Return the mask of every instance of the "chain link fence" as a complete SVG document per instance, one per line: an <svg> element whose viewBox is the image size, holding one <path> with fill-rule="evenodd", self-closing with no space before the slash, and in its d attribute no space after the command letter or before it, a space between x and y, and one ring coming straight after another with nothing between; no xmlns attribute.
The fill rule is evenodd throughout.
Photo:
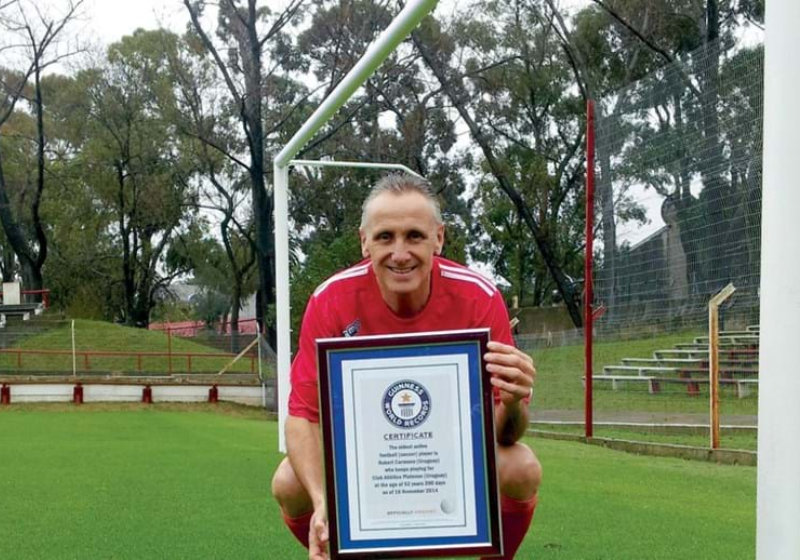
<svg viewBox="0 0 800 560"><path fill-rule="evenodd" d="M648 423L682 424L687 428L678 441L707 445L707 429L692 427L709 423L708 300L730 283L737 291L721 308L720 364L722 425L737 426L723 429L723 446L755 449L755 433L740 427L754 425L757 412L762 155L763 47L713 43L596 103L596 160L594 302L596 312L593 364L596 435L627 436L634 425ZM538 420L572 418L583 409L583 388L575 378L582 347L555 347L554 341L575 342L580 330L553 337L519 341L539 355L539 369L554 368L536 408ZM650 427L648 437L671 442L669 434L657 435Z"/></svg>

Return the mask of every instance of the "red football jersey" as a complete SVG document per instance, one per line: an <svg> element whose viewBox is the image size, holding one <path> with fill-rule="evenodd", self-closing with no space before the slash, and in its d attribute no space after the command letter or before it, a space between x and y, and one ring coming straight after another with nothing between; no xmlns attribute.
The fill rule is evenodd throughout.
<svg viewBox="0 0 800 560"><path fill-rule="evenodd" d="M331 277L319 286L309 300L301 327L299 351L292 364L289 415L305 418L315 423L319 422L319 411L315 341L319 339L346 336L391 334L481 328L490 328L490 339L513 346L508 313L501 293L488 279L463 266L436 256L432 268L431 293L425 308L412 318L399 318L383 300L370 261L366 260Z"/></svg>

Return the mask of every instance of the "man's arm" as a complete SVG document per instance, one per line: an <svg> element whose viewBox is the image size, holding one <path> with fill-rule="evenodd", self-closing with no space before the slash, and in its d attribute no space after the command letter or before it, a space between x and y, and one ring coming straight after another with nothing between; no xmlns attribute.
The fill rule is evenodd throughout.
<svg viewBox="0 0 800 560"><path fill-rule="evenodd" d="M489 352L484 356L488 370L492 375L492 383L500 392L500 402L496 409L495 418L497 442L501 445L512 445L522 437L527 429L529 418L529 402L536 373L531 357L512 346L493 341L488 344Z"/></svg>
<svg viewBox="0 0 800 560"><path fill-rule="evenodd" d="M528 427L530 414L528 405L523 399L513 404L508 405L501 401L495 411L496 435L497 441L499 445L507 446L512 445L524 435Z"/></svg>

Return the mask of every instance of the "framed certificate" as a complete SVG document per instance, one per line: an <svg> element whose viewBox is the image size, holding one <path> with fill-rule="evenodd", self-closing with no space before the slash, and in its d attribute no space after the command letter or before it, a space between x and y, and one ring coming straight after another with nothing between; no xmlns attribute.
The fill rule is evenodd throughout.
<svg viewBox="0 0 800 560"><path fill-rule="evenodd" d="M486 329L399 335L317 339L320 400L331 558L392 558L424 556L502 555L502 546L495 453L493 390L483 360L490 331Z"/></svg>

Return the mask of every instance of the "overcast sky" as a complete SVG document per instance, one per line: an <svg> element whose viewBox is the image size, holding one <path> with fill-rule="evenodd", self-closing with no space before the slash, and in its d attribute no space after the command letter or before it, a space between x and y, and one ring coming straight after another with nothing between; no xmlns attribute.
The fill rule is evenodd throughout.
<svg viewBox="0 0 800 560"><path fill-rule="evenodd" d="M86 0L84 12L86 16L85 31L102 42L107 44L117 40L140 27L150 29L158 27L159 23L168 28L181 32L188 21L185 8L180 0ZM560 0L559 4L568 11L590 4L591 0ZM448 9L459 0L440 0L441 9ZM63 4L67 0L50 0L56 5ZM281 4L271 0L267 3L272 7Z"/></svg>
<svg viewBox="0 0 800 560"><path fill-rule="evenodd" d="M188 20L185 8L180 0L87 0L84 11L85 17L84 31L90 35L106 44L119 40L122 36L130 34L138 28L152 29L159 27L160 22L165 27L176 30L182 30Z"/></svg>

